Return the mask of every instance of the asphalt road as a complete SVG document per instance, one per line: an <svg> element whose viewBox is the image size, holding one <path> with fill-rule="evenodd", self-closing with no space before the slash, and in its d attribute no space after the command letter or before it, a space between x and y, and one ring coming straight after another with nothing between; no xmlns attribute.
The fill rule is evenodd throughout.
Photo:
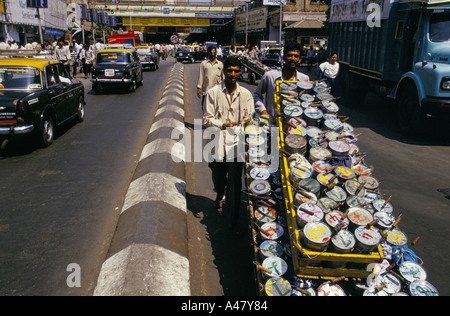
<svg viewBox="0 0 450 316"><path fill-rule="evenodd" d="M0 159L0 295L91 295L114 232L120 210L146 138L173 62L162 62L159 71L145 73L145 84L134 94L118 94L92 95L87 84L87 113L85 122L76 125L70 124L64 127L59 137L49 149L39 149L30 144L9 144L7 155ZM450 147L448 124L432 124L428 133L419 140L406 139L396 131L391 105L385 100L369 94L364 105L356 108L342 108L340 113L351 117L349 122L361 135L358 144L363 152L367 152L366 161L375 168L374 174L381 182L381 189L387 195L391 195L395 215L404 214L400 226L412 240L419 235L422 239L413 249L423 260L429 281L444 295L450 295L448 269L450 190L450 166L448 162ZM250 296L256 294L250 251L250 240L247 235L240 237L231 236L226 229L222 213L211 208L214 195L209 168L205 162L188 162L186 166L186 186L187 194L191 292L192 296ZM185 118L187 130L193 131L197 119L201 119L202 113L196 92L199 64L185 64ZM81 288L68 288L66 281L70 273L66 268L74 262L81 267ZM241 208L241 229L248 229L244 199ZM253 92L257 88L241 81L243 86Z"/></svg>
<svg viewBox="0 0 450 316"><path fill-rule="evenodd" d="M89 295L93 293L98 276L116 226L119 213L153 119L173 62L162 62L159 70L145 73L144 86L139 88L136 93L118 93L114 91L101 95L93 95L88 80L78 79L86 85L86 118L83 123L75 125L71 123L62 128L59 136L51 147L44 149L37 148L30 143L10 143L0 162L0 295ZM81 287L69 288L66 280L75 269L66 270L71 263L78 264L81 269Z"/></svg>

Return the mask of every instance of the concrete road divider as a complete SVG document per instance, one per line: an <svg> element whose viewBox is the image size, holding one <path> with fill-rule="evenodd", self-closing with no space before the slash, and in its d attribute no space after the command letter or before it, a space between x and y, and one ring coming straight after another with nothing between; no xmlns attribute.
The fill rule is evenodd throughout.
<svg viewBox="0 0 450 316"><path fill-rule="evenodd" d="M173 129L179 129L180 135L184 133L184 67L178 63L173 67L157 112L130 186L120 215L118 224L107 257L102 267L94 294L96 296L190 296L187 218L185 168L185 148L180 140L170 139Z"/></svg>

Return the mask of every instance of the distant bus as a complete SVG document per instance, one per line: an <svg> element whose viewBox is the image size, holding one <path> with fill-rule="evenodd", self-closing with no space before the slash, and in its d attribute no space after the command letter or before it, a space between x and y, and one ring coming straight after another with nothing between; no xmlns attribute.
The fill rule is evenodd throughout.
<svg viewBox="0 0 450 316"><path fill-rule="evenodd" d="M116 34L108 37L108 44L117 44L130 45L134 47L140 46L144 42L143 35L141 32L133 31L128 31L128 32L121 34Z"/></svg>

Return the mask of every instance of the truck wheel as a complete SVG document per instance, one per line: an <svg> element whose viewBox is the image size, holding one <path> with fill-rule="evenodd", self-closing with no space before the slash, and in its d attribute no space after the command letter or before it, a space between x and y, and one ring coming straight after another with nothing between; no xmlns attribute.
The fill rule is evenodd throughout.
<svg viewBox="0 0 450 316"><path fill-rule="evenodd" d="M136 78L134 78L131 85L130 90L132 92L136 92L137 90L137 83Z"/></svg>
<svg viewBox="0 0 450 316"><path fill-rule="evenodd" d="M418 136L423 130L426 116L424 112L419 103L418 94L416 88L413 84L408 84L401 89L397 98L397 116L399 127L401 133L407 136L414 137Z"/></svg>
<svg viewBox="0 0 450 316"><path fill-rule="evenodd" d="M75 117L76 121L79 123L83 122L85 118L85 103L83 97L80 97L79 99L77 113Z"/></svg>

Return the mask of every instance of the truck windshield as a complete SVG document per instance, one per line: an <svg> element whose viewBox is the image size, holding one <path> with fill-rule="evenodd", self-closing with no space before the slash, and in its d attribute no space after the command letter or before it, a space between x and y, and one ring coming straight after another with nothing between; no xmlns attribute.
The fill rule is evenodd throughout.
<svg viewBox="0 0 450 316"><path fill-rule="evenodd" d="M437 13L432 15L430 22L430 40L433 42L445 42L450 41L450 12L444 12L442 13Z"/></svg>
<svg viewBox="0 0 450 316"><path fill-rule="evenodd" d="M37 90L41 89L41 73L38 69L21 67L4 67L0 66L0 90Z"/></svg>

